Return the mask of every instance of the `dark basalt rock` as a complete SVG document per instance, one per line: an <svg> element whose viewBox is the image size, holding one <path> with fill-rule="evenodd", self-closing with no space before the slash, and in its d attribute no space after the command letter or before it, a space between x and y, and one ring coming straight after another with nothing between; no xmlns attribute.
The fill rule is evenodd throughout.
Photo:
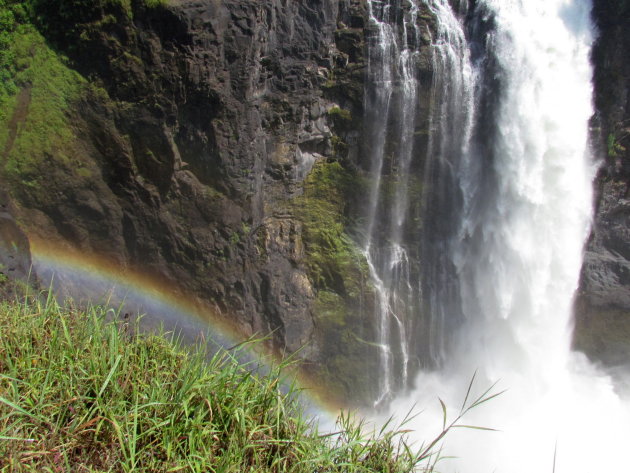
<svg viewBox="0 0 630 473"><path fill-rule="evenodd" d="M340 324L320 324L315 313L318 292L340 289L317 285L309 256L314 248L304 234L302 216L296 212L296 201L303 193L304 181L316 162L338 162L350 170L359 153L361 119L336 125L329 111L334 107L351 110L353 118L362 116L366 13L365 0L174 0L163 6L148 8L143 1L133 0L129 11L122 2L91 3L80 1L76 10L70 2L36 2L36 27L89 83L67 112L77 141L68 153L83 166L81 174L62 163L50 167L47 156L31 156L45 185L45 192L24 188L17 178L6 184L15 202L15 214L28 236L104 257L124 268L136 268L156 277L194 299L207 302L245 334L271 334L271 343L278 352L299 352L311 374L330 376L332 398L342 399L368 390L356 385L345 388L343 370L324 370L331 356L325 347ZM332 214L343 230L346 205L342 202ZM354 305L348 294L338 294L343 307ZM7 231L18 227L1 219Z"/></svg>
<svg viewBox="0 0 630 473"><path fill-rule="evenodd" d="M30 246L29 241L26 235L17 223L11 214L6 211L6 196L2 196L2 203L0 214L0 294L4 297L13 295L14 284L29 284L34 287L37 287L37 281L35 275L31 273L31 263Z"/></svg>
<svg viewBox="0 0 630 473"><path fill-rule="evenodd" d="M622 1L595 0L592 15L600 33L593 51L593 61L595 68L595 96L596 114L593 120L593 135L594 148L602 162L597 181L596 194L596 214L591 236L587 245L576 307L576 328L574 346L588 354L593 359L611 365L630 365L630 83L630 65L626 59L630 50L630 3Z"/></svg>

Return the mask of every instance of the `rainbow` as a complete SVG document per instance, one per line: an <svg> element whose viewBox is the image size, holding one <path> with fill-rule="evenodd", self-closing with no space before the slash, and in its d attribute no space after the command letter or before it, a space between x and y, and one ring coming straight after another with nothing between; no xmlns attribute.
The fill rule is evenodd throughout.
<svg viewBox="0 0 630 473"><path fill-rule="evenodd" d="M229 348L243 343L247 338L215 308L186 293L172 284L130 268L121 267L111 260L97 255L88 255L68 246L59 245L31 237L31 251L33 267L42 287L51 287L57 298L70 299L80 305L89 303L105 305L122 314L139 315L142 329L147 330L159 328L176 333L186 342L211 344L210 349L221 347ZM309 413L322 417L336 416L340 409L339 405L326 398L325 387L298 371L296 375ZM261 364L267 364L276 358L274 354L249 351L245 352L245 362L257 361Z"/></svg>
<svg viewBox="0 0 630 473"><path fill-rule="evenodd" d="M144 314L143 319L151 325L158 325L158 318L167 330L177 327L181 329L194 329L211 334L221 340L223 346L232 346L240 342L243 337L234 326L218 314L217 310L187 295L180 289L170 284L131 268L123 268L111 260L95 255L88 255L69 247L65 247L38 240L31 240L31 252L34 268L43 287L52 287L57 296L65 299L69 298L80 304L87 303L103 304L134 315Z"/></svg>

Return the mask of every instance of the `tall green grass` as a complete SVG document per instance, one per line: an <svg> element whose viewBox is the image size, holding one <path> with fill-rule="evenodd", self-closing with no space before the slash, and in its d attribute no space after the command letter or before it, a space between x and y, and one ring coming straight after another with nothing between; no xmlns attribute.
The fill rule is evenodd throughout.
<svg viewBox="0 0 630 473"><path fill-rule="evenodd" d="M79 310L69 306L62 307L50 295L48 299L0 304L0 471L5 472L322 472L392 472L430 471L437 458L434 445L414 452L405 442L402 432L385 428L374 435L365 436L362 425L346 415L338 419L339 432L320 436L302 413L295 388L281 389L282 364L273 367L268 375L256 375L237 362L235 353L224 350L209 358L201 349L185 349L164 335L140 334L117 321L106 321L108 313L102 306Z"/></svg>

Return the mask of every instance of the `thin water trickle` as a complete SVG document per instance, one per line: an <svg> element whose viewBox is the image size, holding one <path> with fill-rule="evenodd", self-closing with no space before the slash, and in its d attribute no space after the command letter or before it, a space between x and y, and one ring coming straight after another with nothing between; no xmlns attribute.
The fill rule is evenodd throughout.
<svg viewBox="0 0 630 473"><path fill-rule="evenodd" d="M371 27L376 31L369 40L368 59L369 84L365 104L371 129L370 156L370 174L372 178L367 218L367 228L363 249L376 293L376 322L380 369L378 379L379 395L374 405L378 406L388 402L398 389L405 387L408 383L410 354L408 328L410 319L405 312L409 310L413 291L410 275L408 254L404 244L403 234L409 208L410 168L413 156L418 85L416 64L420 34L417 22L418 6L415 0L406 0L402 2L373 1L367 1ZM389 191L393 197L386 210L383 206L383 195ZM392 130L392 122L397 124L397 130Z"/></svg>

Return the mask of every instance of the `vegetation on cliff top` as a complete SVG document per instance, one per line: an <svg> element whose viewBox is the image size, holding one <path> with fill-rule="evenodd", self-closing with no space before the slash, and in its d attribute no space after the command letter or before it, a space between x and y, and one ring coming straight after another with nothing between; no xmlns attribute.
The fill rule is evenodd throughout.
<svg viewBox="0 0 630 473"><path fill-rule="evenodd" d="M0 88L0 150L4 175L14 192L29 200L46 200L44 177L47 169L64 169L67 174L79 178L89 177L92 172L77 143L69 110L71 104L79 99L88 84L81 76L66 65L66 60L50 48L43 37L30 22L29 9L25 2L8 2L0 0L0 74L2 81Z"/></svg>
<svg viewBox="0 0 630 473"><path fill-rule="evenodd" d="M90 0L51 1L47 0L0 0L0 151L9 176L24 178L23 184L33 184L37 177L44 174L36 169L46 160L53 159L67 167L70 172L77 171L87 176L90 172L82 168L81 150L77 150L73 119L70 115L71 107L91 85L69 65L69 60L51 48L48 41L66 44L71 49L80 43L87 42L92 35L100 34L105 23L116 25L123 18L132 17L133 8L153 8L166 2L162 0L102 0L97 2Z"/></svg>
<svg viewBox="0 0 630 473"><path fill-rule="evenodd" d="M48 471L99 472L311 472L392 472L427 471L436 458L432 447L415 454L405 443L400 433L383 431L376 437L367 437L346 417L340 418L338 435L321 437L305 419L295 389L281 389L281 372L284 366L275 366L267 376L253 374L236 361L237 354L232 351L221 351L210 358L203 350L185 350L163 336L141 335L118 322L106 322L107 311L99 306L81 312L69 306L61 307L50 296L47 301L37 300L25 303L4 303L0 308L0 472Z"/></svg>
<svg viewBox="0 0 630 473"><path fill-rule="evenodd" d="M72 49L78 47L80 43L89 41L92 37L102 34L104 28L115 30L126 22L134 18L134 13L140 10L148 8L155 8L166 4L168 0L29 0L18 2L27 4L32 21L45 36L64 48Z"/></svg>

